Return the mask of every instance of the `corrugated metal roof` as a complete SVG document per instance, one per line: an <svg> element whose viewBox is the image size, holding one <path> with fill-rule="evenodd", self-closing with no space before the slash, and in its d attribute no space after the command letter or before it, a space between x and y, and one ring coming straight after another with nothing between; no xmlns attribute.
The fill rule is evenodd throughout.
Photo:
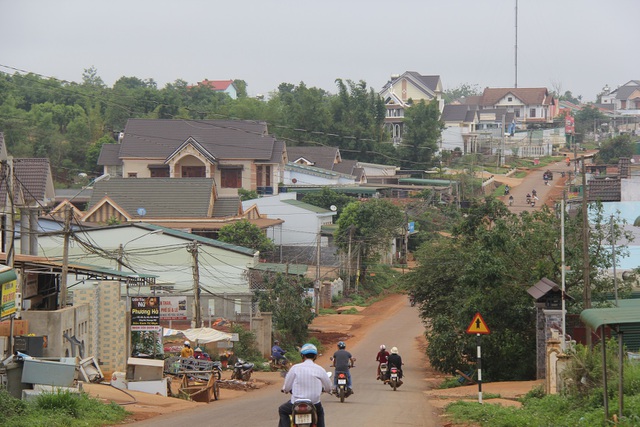
<svg viewBox="0 0 640 427"><path fill-rule="evenodd" d="M285 273L293 275L304 276L308 270L308 266L303 264L288 264L266 263L259 263L251 269L255 270L276 272L281 273Z"/></svg>
<svg viewBox="0 0 640 427"><path fill-rule="evenodd" d="M332 213L332 211L319 207L306 203L296 200L289 199L287 200L281 200L281 202L290 205L303 209L316 213L328 214Z"/></svg>
<svg viewBox="0 0 640 427"><path fill-rule="evenodd" d="M640 331L640 300L636 299L619 300L619 306L611 308L594 308L583 310L580 315L581 321L595 330L602 325L614 326L615 325L635 325Z"/></svg>

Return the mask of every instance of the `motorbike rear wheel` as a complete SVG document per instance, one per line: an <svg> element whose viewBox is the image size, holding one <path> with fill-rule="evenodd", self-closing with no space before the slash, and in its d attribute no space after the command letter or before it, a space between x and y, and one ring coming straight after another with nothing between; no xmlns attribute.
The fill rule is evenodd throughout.
<svg viewBox="0 0 640 427"><path fill-rule="evenodd" d="M345 398L345 391L344 387L341 387L339 390L339 392L340 402L343 403Z"/></svg>
<svg viewBox="0 0 640 427"><path fill-rule="evenodd" d="M248 382L250 380L251 376L251 371L250 371L248 372L247 372L242 375L242 379L243 381Z"/></svg>
<svg viewBox="0 0 640 427"><path fill-rule="evenodd" d="M395 380L391 380L391 386L393 389L393 391L396 391L397 385L397 381Z"/></svg>

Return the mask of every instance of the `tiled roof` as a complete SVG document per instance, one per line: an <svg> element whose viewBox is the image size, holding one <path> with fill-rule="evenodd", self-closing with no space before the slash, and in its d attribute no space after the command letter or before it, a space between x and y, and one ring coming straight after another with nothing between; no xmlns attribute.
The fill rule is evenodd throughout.
<svg viewBox="0 0 640 427"><path fill-rule="evenodd" d="M621 201L621 182L619 177L608 177L604 178L592 179L588 181L588 202L597 201L607 202L614 201Z"/></svg>
<svg viewBox="0 0 640 427"><path fill-rule="evenodd" d="M119 155L120 159L143 157L165 159L169 156L190 137L196 141L216 159L243 159L269 161L274 157L274 149L280 147L273 136L268 135L266 123L251 121L217 120L176 120L154 119L129 119L125 128Z"/></svg>
<svg viewBox="0 0 640 427"><path fill-rule="evenodd" d="M299 159L303 158L313 163L313 166L324 169L333 170L336 158L340 158L339 150L337 147L319 146L295 146L291 147L287 147L287 154L290 162L294 162Z"/></svg>
<svg viewBox="0 0 640 427"><path fill-rule="evenodd" d="M120 144L103 144L98 158L97 165L102 166L113 166L122 165L122 161L119 157Z"/></svg>
<svg viewBox="0 0 640 427"><path fill-rule="evenodd" d="M232 80L210 80L206 79L198 83L199 85L208 86L213 89L219 91L223 91L227 89L234 81Z"/></svg>
<svg viewBox="0 0 640 427"><path fill-rule="evenodd" d="M23 202L27 204L32 204L35 200L43 204L48 197L54 199L55 193L49 195L47 190L53 191L53 188L49 159L45 158L28 158L24 159L13 159L15 180L14 187L18 189L22 194Z"/></svg>
<svg viewBox="0 0 640 427"><path fill-rule="evenodd" d="M181 179L161 178L110 178L112 179L96 182L88 207L95 207L104 197L108 197L116 203L133 217L138 217L138 209L143 208L146 212L144 216L151 218L204 218L209 216L209 207L214 193L214 180L207 178L185 178Z"/></svg>
<svg viewBox="0 0 640 427"><path fill-rule="evenodd" d="M469 105L457 104L449 104L445 105L441 116L441 120L447 122L465 122L469 112L476 109L476 108Z"/></svg>
<svg viewBox="0 0 640 427"><path fill-rule="evenodd" d="M523 102L526 105L550 105L550 101L553 97L549 95L547 88L485 88L482 97L481 106L494 106L499 101L509 94L513 95Z"/></svg>

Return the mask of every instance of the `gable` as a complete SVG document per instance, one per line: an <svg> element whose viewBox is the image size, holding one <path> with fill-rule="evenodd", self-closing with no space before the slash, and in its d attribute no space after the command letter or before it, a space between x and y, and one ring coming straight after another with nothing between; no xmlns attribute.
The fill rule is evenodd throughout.
<svg viewBox="0 0 640 427"><path fill-rule="evenodd" d="M200 218L211 217L212 213L215 184L212 178L186 178L182 179L162 178L113 178L108 181L101 181L96 183L89 203L90 209L100 203L106 195L121 208L123 212L134 217L161 218ZM144 209L144 215L138 215L139 209Z"/></svg>

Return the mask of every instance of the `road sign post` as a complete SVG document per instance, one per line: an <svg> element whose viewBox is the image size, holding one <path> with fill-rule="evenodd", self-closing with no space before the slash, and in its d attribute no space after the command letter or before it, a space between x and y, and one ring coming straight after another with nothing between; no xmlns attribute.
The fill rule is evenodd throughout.
<svg viewBox="0 0 640 427"><path fill-rule="evenodd" d="M475 315L466 331L468 335L469 334L476 334L477 338L477 352L478 392L478 400L482 405L482 380L481 357L481 335L490 333L489 329L484 321L484 320L478 311Z"/></svg>

